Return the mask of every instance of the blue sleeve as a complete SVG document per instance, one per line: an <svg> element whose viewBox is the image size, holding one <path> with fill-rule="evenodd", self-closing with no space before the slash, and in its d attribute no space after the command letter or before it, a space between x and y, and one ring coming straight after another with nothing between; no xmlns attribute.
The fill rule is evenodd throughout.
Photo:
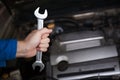
<svg viewBox="0 0 120 80"><path fill-rule="evenodd" d="M2 67L6 65L6 60L9 60L17 58L16 57L17 44L17 40L13 39L8 39L10 40L0 40L0 67Z"/></svg>

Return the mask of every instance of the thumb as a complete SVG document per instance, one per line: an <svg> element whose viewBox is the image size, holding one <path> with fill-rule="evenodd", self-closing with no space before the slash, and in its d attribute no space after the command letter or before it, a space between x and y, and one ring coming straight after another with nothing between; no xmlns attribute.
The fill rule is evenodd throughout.
<svg viewBox="0 0 120 80"><path fill-rule="evenodd" d="M52 31L52 29L42 28L44 29L41 29L39 30L39 34L41 34L41 36L45 34L50 34Z"/></svg>

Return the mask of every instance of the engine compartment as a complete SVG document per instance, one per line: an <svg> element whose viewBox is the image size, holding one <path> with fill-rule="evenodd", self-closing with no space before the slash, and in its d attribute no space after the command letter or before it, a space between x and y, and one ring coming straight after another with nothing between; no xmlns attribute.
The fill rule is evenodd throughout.
<svg viewBox="0 0 120 80"><path fill-rule="evenodd" d="M0 24L1 30L1 38L16 38L20 40L24 39L27 35L28 33L37 28L36 23L36 19L34 15L33 14L34 10L39 6L41 7L41 13L43 12L46 7L48 10L49 15L47 19L45 21L45 26L48 27L52 24L53 26L53 31L50 36L49 36L51 40L49 49L48 50L44 55L43 53L43 61L46 67L45 68L42 72L38 72L37 70L33 70L32 68L32 64L35 60L35 57L28 59L17 59L12 61L8 61L8 64L6 68L1 68L0 71L1 75L5 73L8 73L17 69L21 72L21 74L22 80L77 80L103 80L107 79L112 80L119 80L119 61L120 39L120 5L119 7L120 1L118 0L68 0L65 1L63 0L58 1L54 0L49 1L37 0L36 1L30 0L12 0L10 3L9 0L1 0L3 1L1 3L5 6L4 9L8 14L4 14L5 12L2 14L0 14L1 22L6 22L7 24L7 20L11 19L9 23L13 22L7 34L5 26L3 24ZM8 18L7 18L3 21L1 19L2 19L4 15L6 18L6 15L10 17ZM1 7L0 6L1 13L3 8ZM8 34L11 33L12 31L12 34Z"/></svg>

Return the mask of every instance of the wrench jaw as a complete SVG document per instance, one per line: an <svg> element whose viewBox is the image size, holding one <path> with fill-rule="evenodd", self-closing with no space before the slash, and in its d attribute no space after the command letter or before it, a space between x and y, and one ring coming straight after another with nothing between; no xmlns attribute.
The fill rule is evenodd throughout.
<svg viewBox="0 0 120 80"><path fill-rule="evenodd" d="M45 66L42 62L38 61L35 61L32 65L32 66L35 71L36 67L39 67L41 69L39 71L41 72L44 68Z"/></svg>
<svg viewBox="0 0 120 80"><path fill-rule="evenodd" d="M40 7L39 7L35 10L34 14L37 18L42 20L46 18L47 18L48 14L47 10L45 8L45 10L44 14L40 14L39 11Z"/></svg>

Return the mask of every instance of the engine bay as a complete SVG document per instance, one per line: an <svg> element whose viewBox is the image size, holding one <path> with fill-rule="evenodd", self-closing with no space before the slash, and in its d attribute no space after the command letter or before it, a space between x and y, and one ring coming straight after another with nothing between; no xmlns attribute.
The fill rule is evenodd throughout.
<svg viewBox="0 0 120 80"><path fill-rule="evenodd" d="M43 54L43 61L45 65L45 69L41 72L32 69L32 64L35 60L35 57L28 59L17 59L10 61L8 61L7 66L6 68L0 68L0 74L1 76L6 73L9 74L15 70L18 70L18 74L20 72L21 79L16 79L19 80L107 80L105 79L112 80L119 80L120 78L120 64L119 62L120 46L120 1L118 0L65 0L67 1L61 0L62 1L50 0L52 1L47 0L43 1L44 0L35 0L37 1L29 0L13 0L10 2L7 0L2 0L0 3L0 23L2 22L2 24L0 24L1 29L0 37L1 39L12 38L17 38L18 40L22 40L33 30L37 29L36 20L35 16L33 14L34 10L39 6L41 7L41 14L47 7L49 13L48 17L45 21L44 25L48 28L54 29L53 30L49 37L51 41L50 46L47 52ZM8 29L4 27L9 27L9 32L6 33L5 29ZM7 11L9 12L4 12ZM10 21L9 23L7 22Z"/></svg>

